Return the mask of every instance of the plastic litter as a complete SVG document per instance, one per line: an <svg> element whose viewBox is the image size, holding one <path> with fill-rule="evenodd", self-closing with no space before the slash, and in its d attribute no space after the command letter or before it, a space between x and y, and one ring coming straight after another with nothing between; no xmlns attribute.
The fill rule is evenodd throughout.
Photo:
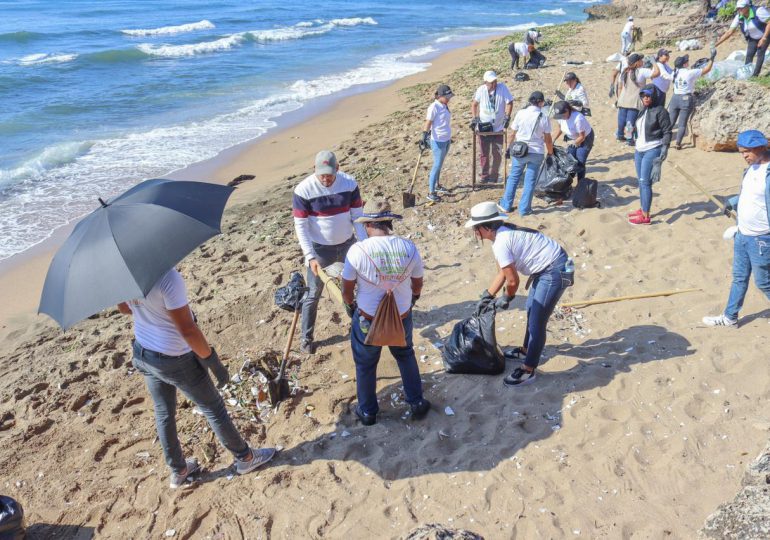
<svg viewBox="0 0 770 540"><path fill-rule="evenodd" d="M682 40L676 43L678 51L694 50L701 49L702 45L700 41L696 39L689 39L687 40Z"/></svg>
<svg viewBox="0 0 770 540"><path fill-rule="evenodd" d="M706 76L707 80L716 81L725 78L735 78L739 69L744 66L744 61L726 60L724 61L716 62L710 72Z"/></svg>
<svg viewBox="0 0 770 540"><path fill-rule="evenodd" d="M495 317L497 308L493 300L485 302L480 302L472 316L456 324L443 349L442 356L444 365L447 373L460 374L479 374L496 375L502 373L505 367L505 359L496 341L495 328Z"/></svg>
<svg viewBox="0 0 770 540"><path fill-rule="evenodd" d="M0 537L4 540L21 540L25 538L24 512L22 507L17 501L10 497L0 495Z"/></svg>
<svg viewBox="0 0 770 540"><path fill-rule="evenodd" d="M744 62L746 57L746 52L743 50L736 50L731 53L726 59L726 60L733 61L737 61Z"/></svg>
<svg viewBox="0 0 770 540"><path fill-rule="evenodd" d="M576 159L571 156L562 147L554 146L554 155L546 158L541 168L535 184L535 195L542 198L550 198L565 199L570 196L572 189L572 181L578 169L579 164Z"/></svg>
<svg viewBox="0 0 770 540"><path fill-rule="evenodd" d="M623 58L623 56L619 53L615 53L606 58L606 62L611 63L616 62L620 62Z"/></svg>
<svg viewBox="0 0 770 540"><path fill-rule="evenodd" d="M754 68L754 64L746 64L738 69L735 76L737 80L745 80L750 78L753 74Z"/></svg>
<svg viewBox="0 0 770 540"><path fill-rule="evenodd" d="M285 286L278 289L275 293L274 300L276 305L282 309L293 312L299 309L300 303L308 289L305 285L304 277L298 272L293 272L290 277L289 283Z"/></svg>

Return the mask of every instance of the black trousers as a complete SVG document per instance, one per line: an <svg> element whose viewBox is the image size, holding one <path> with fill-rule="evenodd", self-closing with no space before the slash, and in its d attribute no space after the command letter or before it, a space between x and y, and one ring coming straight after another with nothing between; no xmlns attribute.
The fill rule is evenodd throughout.
<svg viewBox="0 0 770 540"><path fill-rule="evenodd" d="M753 62L756 55L756 61L754 70L752 76L757 77L760 75L767 50L770 43L766 43L761 49L758 45L760 41L749 38L747 40L748 44L746 54L745 64L749 64Z"/></svg>

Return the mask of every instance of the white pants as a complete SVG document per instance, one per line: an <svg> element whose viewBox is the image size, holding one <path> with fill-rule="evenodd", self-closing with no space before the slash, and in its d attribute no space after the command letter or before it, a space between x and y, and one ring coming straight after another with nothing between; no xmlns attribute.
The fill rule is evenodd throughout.
<svg viewBox="0 0 770 540"><path fill-rule="evenodd" d="M633 42L632 35L627 32L623 32L621 35L621 54L627 54L630 50L632 46Z"/></svg>

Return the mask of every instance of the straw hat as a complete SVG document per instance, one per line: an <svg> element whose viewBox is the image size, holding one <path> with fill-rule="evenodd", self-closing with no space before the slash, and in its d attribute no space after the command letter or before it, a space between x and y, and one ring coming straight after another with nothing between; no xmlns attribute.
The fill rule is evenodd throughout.
<svg viewBox="0 0 770 540"><path fill-rule="evenodd" d="M366 202L363 209L363 215L355 220L356 223L379 222L384 221L401 220L402 216L392 212L390 203L386 200L379 199Z"/></svg>
<svg viewBox="0 0 770 540"><path fill-rule="evenodd" d="M471 219L465 223L465 228L471 228L486 223L496 221L504 221L508 219L507 214L500 212L501 208L494 202L488 201L474 205L471 210Z"/></svg>

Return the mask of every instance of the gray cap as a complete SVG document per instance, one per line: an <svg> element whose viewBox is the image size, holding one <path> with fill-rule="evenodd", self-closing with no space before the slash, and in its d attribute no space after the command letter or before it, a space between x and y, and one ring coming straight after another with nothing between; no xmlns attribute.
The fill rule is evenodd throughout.
<svg viewBox="0 0 770 540"><path fill-rule="evenodd" d="M322 150L316 155L315 162L315 173L318 175L325 175L329 174L336 175L338 164L336 156L333 152L326 150Z"/></svg>

